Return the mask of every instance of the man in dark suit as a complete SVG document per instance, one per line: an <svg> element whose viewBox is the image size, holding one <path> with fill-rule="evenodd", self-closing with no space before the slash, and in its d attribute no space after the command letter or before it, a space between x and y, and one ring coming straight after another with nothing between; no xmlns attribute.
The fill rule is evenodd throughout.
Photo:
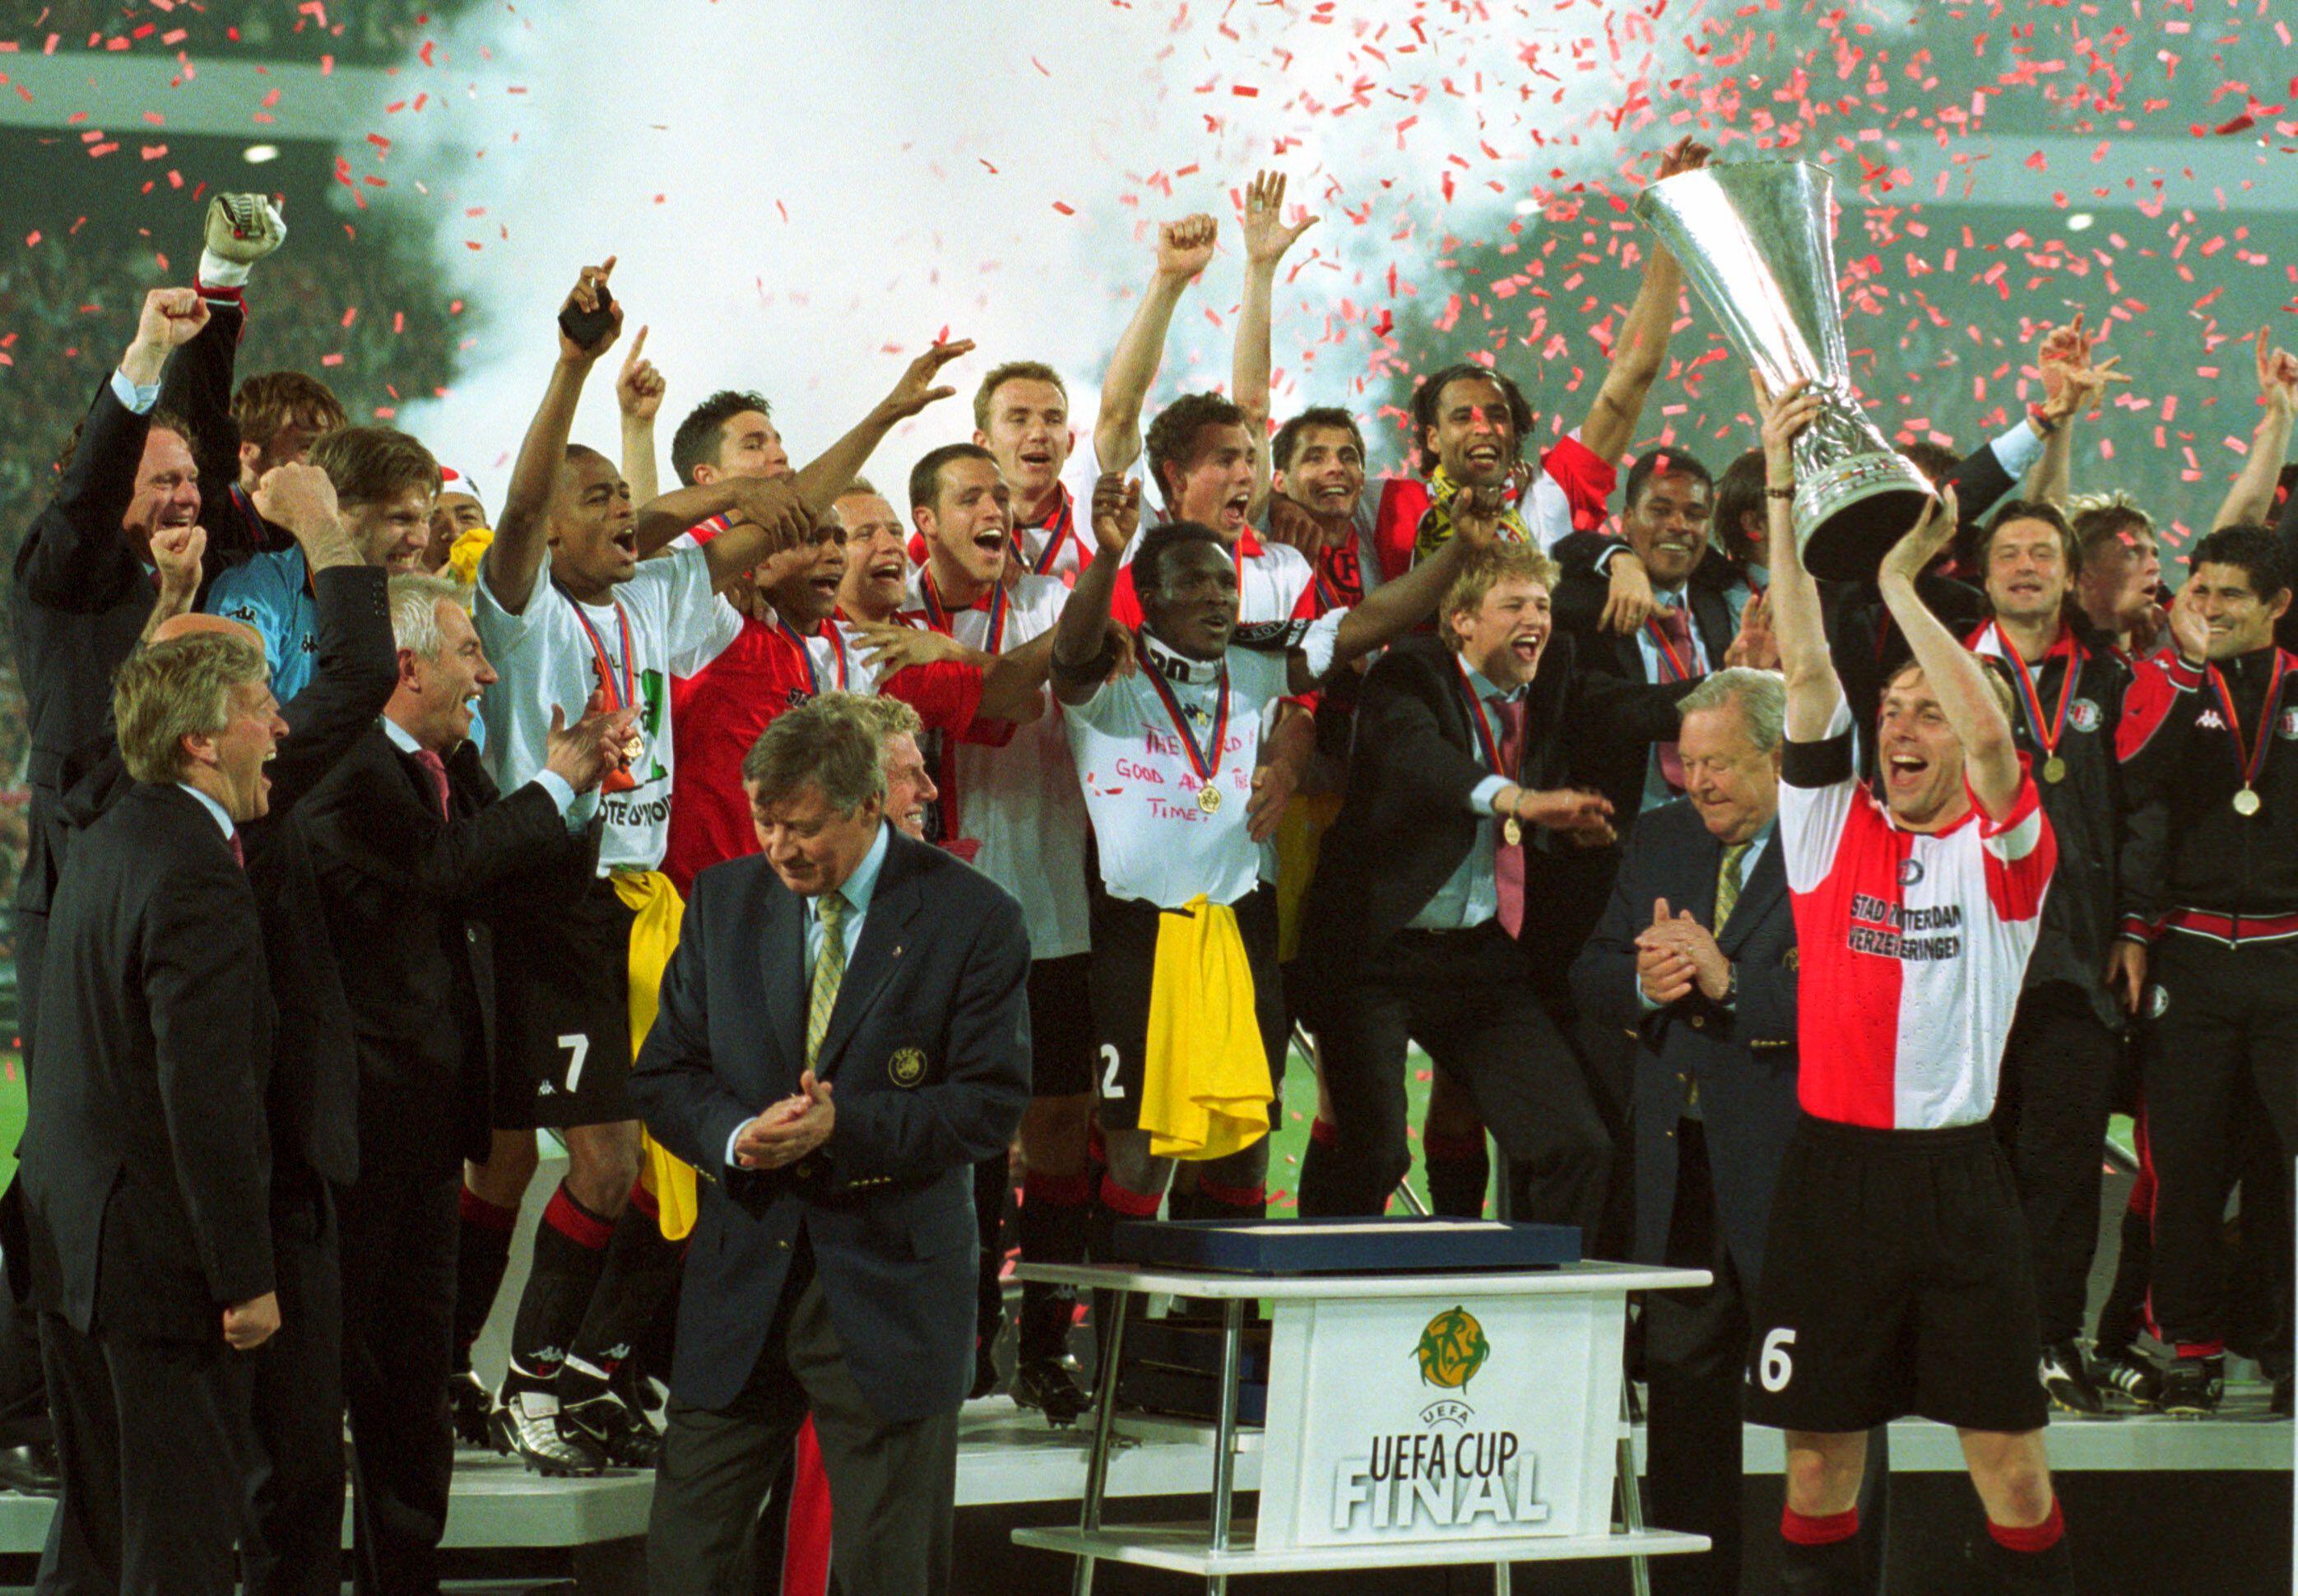
<svg viewBox="0 0 2298 1596"><path fill-rule="evenodd" d="M340 1194L344 1385L353 1437L357 1586L361 1592L434 1592L453 1460L447 1408L462 1158L484 1159L490 1141L494 1021L491 902L578 897L596 867L596 786L620 755L634 710L592 715L555 737L544 772L500 801L468 738L477 693L494 679L458 586L433 576L398 576L389 588L399 677L384 710L301 808L357 1035L358 1178Z"/></svg>
<svg viewBox="0 0 2298 1596"><path fill-rule="evenodd" d="M1467 1091L1515 1170L1517 1217L1593 1227L1602 1207L1611 1145L1582 1071L1542 1007L1516 945L1556 856L1611 839L1602 798L1566 788L1566 750L1590 739L1633 740L1639 748L1674 731L1674 700L1688 689L1636 687L1575 670L1570 640L1551 638L1548 599L1555 566L1534 549L1515 545L1477 556L1443 601L1441 637L1415 636L1393 645L1366 676L1341 814L1327 839L1302 922L1331 1121L1317 1126L1301 1181L1303 1216L1379 1213L1409 1167L1402 1071L1408 1040L1418 1039L1451 1081Z"/></svg>
<svg viewBox="0 0 2298 1596"><path fill-rule="evenodd" d="M50 1039L66 1067L33 1074L21 1156L34 1298L64 1482L39 1571L43 1588L136 1592L230 1592L253 1370L249 1357L281 1324L267 1203L270 1154L263 1105L275 1025L259 917L236 826L264 814L269 783L263 769L286 724L270 694L261 649L242 637L192 636L156 644L120 667L113 705L131 787L74 845L54 901L54 958L44 969Z"/></svg>
<svg viewBox="0 0 2298 1596"><path fill-rule="evenodd" d="M323 470L303 464L276 468L265 479L266 509L305 550L318 606L318 664L310 684L279 711L288 728L267 767L268 812L240 828L249 884L254 892L277 1022L264 1104L272 1156L269 1209L283 1329L252 1361L252 1443L246 1450L246 1568L249 1589L276 1593L336 1589L343 1476L337 1223L334 1192L357 1177L357 1072L351 1017L327 930L310 850L295 814L300 802L374 721L396 682L382 571L364 566L340 525L333 490ZM107 741L103 757L63 798L64 839L72 846L133 788L121 748ZM158 623L150 633L155 643L204 631L260 642L247 627L219 617L185 614Z"/></svg>
<svg viewBox="0 0 2298 1596"><path fill-rule="evenodd" d="M1747 1297L1757 1276L1776 1173L1797 1115L1795 930L1781 849L1773 845L1784 690L1774 674L1732 668L1708 677L1680 705L1686 800L1649 811L1629 842L1607 912L1571 972L1578 1008L1595 1022L1626 1032L1634 1041L1635 1259L1712 1272L1715 1283L1699 1290L1650 1293L1643 1302L1644 1369L1649 1396L1649 1475L1656 1522L1710 1536L1714 1551L1653 1566L1656 1592L1729 1596L1739 1589L1742 1506L1739 1393L1748 1332Z"/></svg>
<svg viewBox="0 0 2298 1596"><path fill-rule="evenodd" d="M723 1589L796 1430L811 1411L832 1491L834 1570L847 1591L940 1592L948 1589L958 1409L972 1380L976 1239L971 1166L1009 1145L1029 1092L1029 945L1016 900L951 856L898 834L887 823L879 738L847 710L819 700L783 715L761 736L744 769L764 853L701 872L630 1089L650 1134L703 1177L680 1311L678 1344L649 1539L649 1581L657 1591Z"/></svg>

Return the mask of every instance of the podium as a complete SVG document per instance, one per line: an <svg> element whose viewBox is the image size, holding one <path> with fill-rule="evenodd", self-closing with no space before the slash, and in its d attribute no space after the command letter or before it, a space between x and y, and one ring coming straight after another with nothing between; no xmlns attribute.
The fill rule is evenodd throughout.
<svg viewBox="0 0 2298 1596"><path fill-rule="evenodd" d="M1708 1549L1705 1536L1641 1527L1636 1511L1616 1531L1611 1511L1623 1455L1622 1357L1627 1293L1704 1286L1707 1272L1587 1261L1506 1272L1260 1276L1182 1267L1023 1264L1021 1277L1111 1294L1079 1526L1016 1529L1015 1543L1076 1557L1075 1592L1088 1593L1100 1559L1202 1576L1208 1592L1225 1592L1230 1575L1491 1563L1504 1593L1511 1562L1694 1552ZM1185 1524L1105 1525L1103 1508L1111 1451L1127 1424L1113 1401L1128 1325L1155 1294L1218 1301L1222 1322L1208 1519ZM1244 1316L1255 1300L1271 1305L1259 1517L1240 1521L1233 1504Z"/></svg>

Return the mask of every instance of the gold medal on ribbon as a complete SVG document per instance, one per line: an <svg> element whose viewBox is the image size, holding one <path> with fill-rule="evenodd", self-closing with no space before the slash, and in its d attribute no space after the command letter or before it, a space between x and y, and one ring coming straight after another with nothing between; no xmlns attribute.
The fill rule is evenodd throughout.
<svg viewBox="0 0 2298 1596"><path fill-rule="evenodd" d="M1512 815L1504 819L1501 830L1506 845L1512 848L1520 847L1523 839L1523 829L1520 820Z"/></svg>
<svg viewBox="0 0 2298 1596"><path fill-rule="evenodd" d="M2207 679L2218 699L2237 762L2242 786L2230 800L2236 812L2245 818L2258 815L2263 804L2255 786L2262 773L2288 657L2277 649L2273 672L2263 696L2254 744L2246 749L2239 717L2229 686L2216 664L2207 666Z"/></svg>
<svg viewBox="0 0 2298 1596"><path fill-rule="evenodd" d="M2041 772L2044 781L2047 783L2055 785L2062 781L2067 774L2067 766L2063 757L2054 755L2046 760Z"/></svg>
<svg viewBox="0 0 2298 1596"><path fill-rule="evenodd" d="M1207 815L1216 815L1221 807L1222 798L1219 790L1209 783L1198 789L1195 800L1197 806Z"/></svg>

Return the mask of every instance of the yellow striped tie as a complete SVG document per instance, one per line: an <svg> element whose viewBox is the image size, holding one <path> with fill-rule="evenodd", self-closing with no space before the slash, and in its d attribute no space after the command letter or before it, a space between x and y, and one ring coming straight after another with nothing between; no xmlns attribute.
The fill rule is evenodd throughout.
<svg viewBox="0 0 2298 1596"><path fill-rule="evenodd" d="M837 999L847 961L843 923L848 906L839 891L833 890L816 899L816 911L823 935L821 948L815 959L812 977L805 1054L805 1068L813 1071Z"/></svg>
<svg viewBox="0 0 2298 1596"><path fill-rule="evenodd" d="M1742 861L1751 844L1744 842L1725 847L1719 871L1715 912L1713 916L1713 932L1720 935L1735 907L1742 888L1740 876Z"/></svg>

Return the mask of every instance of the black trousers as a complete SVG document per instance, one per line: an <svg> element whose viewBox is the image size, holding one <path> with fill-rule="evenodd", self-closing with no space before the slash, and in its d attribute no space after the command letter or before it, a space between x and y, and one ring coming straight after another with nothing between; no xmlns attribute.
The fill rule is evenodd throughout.
<svg viewBox="0 0 2298 1596"><path fill-rule="evenodd" d="M0 1448L10 1448L51 1438L37 1312L9 1291L0 1291ZM31 1067L37 1014L37 1001L48 919L45 914L12 910L17 953L19 1016L21 1066L27 1079ZM6 1233L21 1236L21 1231L0 1226Z"/></svg>
<svg viewBox="0 0 2298 1596"><path fill-rule="evenodd" d="M2104 1138L2115 1085L2120 1039L2098 1020L2082 992L2068 983L2051 983L2029 989L2020 998L2004 1053L1994 1124L2010 1165L2029 1232L2035 1268L2041 1339L2045 1345L2075 1338L2081 1331L2100 1218Z"/></svg>
<svg viewBox="0 0 2298 1596"><path fill-rule="evenodd" d="M271 1229L282 1328L248 1358L252 1373L252 1443L244 1476L244 1566L248 1596L339 1596L345 1482L343 1411L340 1236L334 1197L327 1186L298 1166L275 1169Z"/></svg>
<svg viewBox="0 0 2298 1596"><path fill-rule="evenodd" d="M447 1396L453 1351L453 1311L461 1174L369 1167L342 1196L343 1382L353 1440L351 1471L355 1534L354 1587L361 1595L435 1596L441 1585L437 1547L446 1525L453 1462L453 1442Z"/></svg>
<svg viewBox="0 0 2298 1596"><path fill-rule="evenodd" d="M1510 1163L1515 1220L1577 1225L1592 1237L1602 1213L1612 1144L1596 1109L1584 1072L1537 999L1525 973L1522 955L1496 921L1464 932L1401 931L1343 980L1327 976L1318 1036L1337 1139L1303 1172L1299 1196L1302 1218L1379 1213L1409 1167L1404 1073L1409 1043L1417 1039L1440 1071L1470 1092L1479 1115Z"/></svg>
<svg viewBox="0 0 2298 1596"><path fill-rule="evenodd" d="M38 1333L65 1486L50 1525L36 1588L45 1596L231 1596L239 1578L234 1547L239 1534L253 1360L217 1339L199 1344L148 1341L81 1333L57 1315L41 1315Z"/></svg>
<svg viewBox="0 0 2298 1596"><path fill-rule="evenodd" d="M2155 1210L2153 1303L2160 1335L2172 1347L2199 1353L2218 1350L2228 1328L2221 1220L2235 1168L2237 1114L2261 1111L2279 1143L2280 1169L2286 1174L2298 1139L2298 941L2253 943L2230 947L2204 938L2171 931L2153 944L2151 975L2153 1017L2144 1042L2143 1068L2149 1137L2158 1185Z"/></svg>
<svg viewBox="0 0 2298 1596"><path fill-rule="evenodd" d="M723 1412L700 1409L671 1396L648 1534L648 1585L655 1592L719 1596L744 1589L745 1561L762 1504L791 1454L794 1436L811 1411L831 1494L833 1574L841 1590L874 1596L943 1596L950 1588L958 1409L905 1422L889 1422L877 1413L847 1367L827 1303L803 1239L760 1358L740 1395Z"/></svg>

